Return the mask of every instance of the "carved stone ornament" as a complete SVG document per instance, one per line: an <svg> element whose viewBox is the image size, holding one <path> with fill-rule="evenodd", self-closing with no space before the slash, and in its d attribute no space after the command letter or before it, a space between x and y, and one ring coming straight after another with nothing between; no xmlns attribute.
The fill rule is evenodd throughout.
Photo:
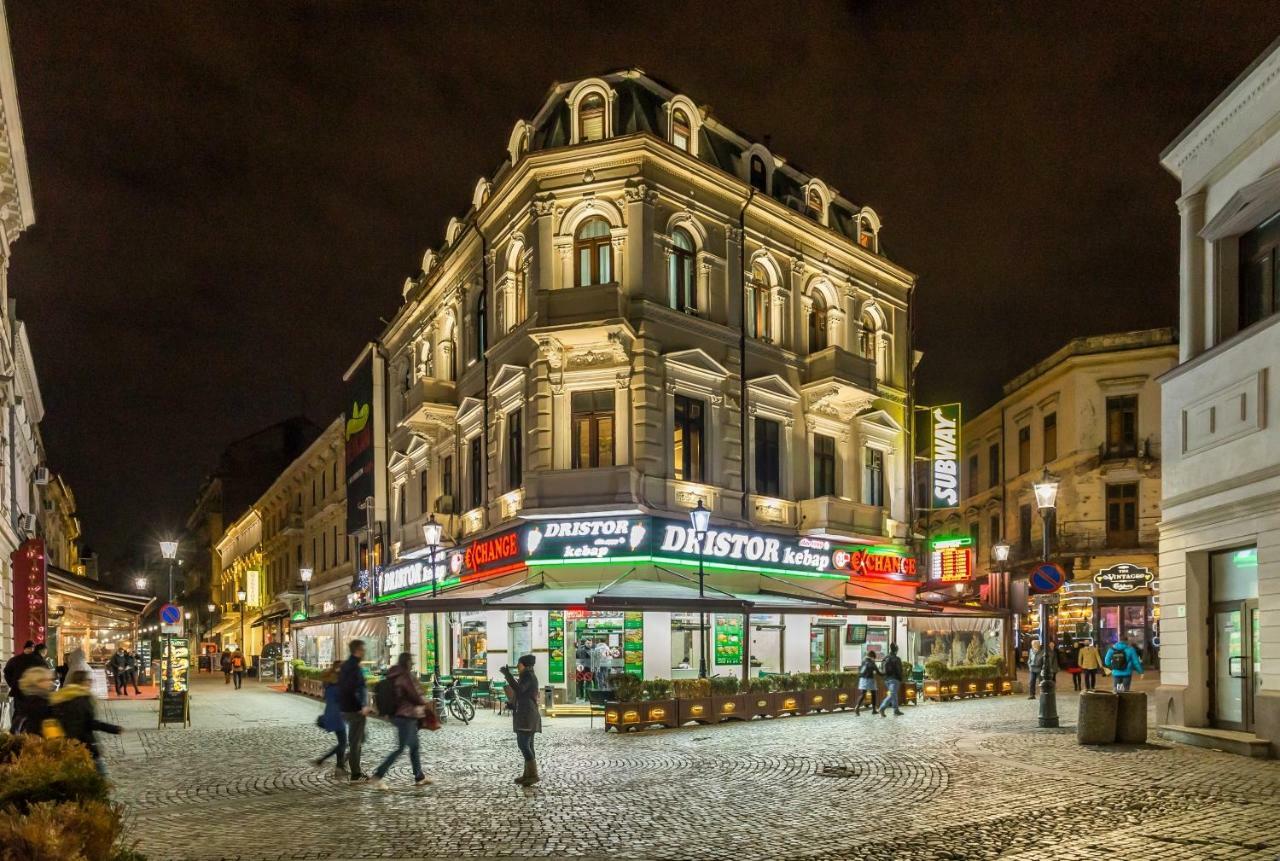
<svg viewBox="0 0 1280 861"><path fill-rule="evenodd" d="M624 199L629 202L637 202L652 203L656 201L657 197L657 190L641 180L632 179L627 181L623 191Z"/></svg>
<svg viewBox="0 0 1280 861"><path fill-rule="evenodd" d="M554 195L549 193L546 193L535 196L531 204L531 211L536 216L547 216L554 215L556 211L556 200Z"/></svg>

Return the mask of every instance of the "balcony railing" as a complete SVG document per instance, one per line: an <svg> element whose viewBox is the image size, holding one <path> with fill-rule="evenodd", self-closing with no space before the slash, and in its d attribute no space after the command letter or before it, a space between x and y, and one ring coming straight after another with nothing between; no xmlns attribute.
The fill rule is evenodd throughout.
<svg viewBox="0 0 1280 861"><path fill-rule="evenodd" d="M417 380L404 394L404 407L401 420L406 423L423 418L422 411L431 406L445 407L451 410L457 407L457 391L455 382L426 377Z"/></svg>
<svg viewBox="0 0 1280 861"><path fill-rule="evenodd" d="M803 383L807 384L829 379L840 382L868 391L874 391L876 386L876 370L874 361L859 355L853 354L838 346L831 346L805 357L804 378Z"/></svg>
<svg viewBox="0 0 1280 861"><path fill-rule="evenodd" d="M552 326L618 318L623 316L622 290L618 284L604 284L547 291L545 297L547 312L547 324Z"/></svg>
<svg viewBox="0 0 1280 861"><path fill-rule="evenodd" d="M867 505L833 496L824 496L799 501L800 520L798 526L802 532L829 531L869 535L885 535L885 511L883 507Z"/></svg>

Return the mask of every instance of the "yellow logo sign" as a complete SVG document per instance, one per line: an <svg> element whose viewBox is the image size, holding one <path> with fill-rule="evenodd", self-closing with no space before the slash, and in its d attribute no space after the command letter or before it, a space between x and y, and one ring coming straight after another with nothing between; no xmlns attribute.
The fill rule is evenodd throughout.
<svg viewBox="0 0 1280 861"><path fill-rule="evenodd" d="M346 423L345 434L345 438L349 440L364 429L367 424L369 417L370 407L367 403L363 405L353 402L351 414Z"/></svg>

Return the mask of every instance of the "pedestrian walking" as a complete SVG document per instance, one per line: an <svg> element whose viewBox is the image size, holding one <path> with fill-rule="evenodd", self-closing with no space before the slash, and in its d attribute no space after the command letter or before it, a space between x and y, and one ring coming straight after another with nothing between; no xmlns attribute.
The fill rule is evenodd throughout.
<svg viewBox="0 0 1280 861"><path fill-rule="evenodd" d="M228 649L224 649L221 655L220 662L220 668L224 675L224 684L231 685L232 658L231 653Z"/></svg>
<svg viewBox="0 0 1280 861"><path fill-rule="evenodd" d="M1038 684L1040 676L1045 666L1045 653L1040 640L1032 640L1027 662L1030 673L1030 690L1027 699L1035 699L1038 694Z"/></svg>
<svg viewBox="0 0 1280 861"><path fill-rule="evenodd" d="M592 651L592 665L595 688L601 690L608 688L608 678L611 659L611 651L606 639L601 639L594 647Z"/></svg>
<svg viewBox="0 0 1280 861"><path fill-rule="evenodd" d="M239 690L242 686L245 669L245 661L242 651L236 651L231 656L231 674L235 689Z"/></svg>
<svg viewBox="0 0 1280 861"><path fill-rule="evenodd" d="M592 644L588 638L578 642L575 652L577 700L584 702L587 698L587 693L594 675L591 670Z"/></svg>
<svg viewBox="0 0 1280 861"><path fill-rule="evenodd" d="M855 707L855 715L860 715L865 694L870 693L872 715L878 713L877 695L878 689L876 675L882 675L876 664L874 650L868 650L859 668L858 700Z"/></svg>
<svg viewBox="0 0 1280 861"><path fill-rule="evenodd" d="M1133 673L1144 674L1144 670L1138 652L1126 639L1121 638L1108 649L1103 663L1112 676L1113 682L1113 690L1117 693L1131 690Z"/></svg>
<svg viewBox="0 0 1280 861"><path fill-rule="evenodd" d="M387 677L380 682L375 692L375 698L380 712L389 717L397 732L397 746L375 770L373 786L386 791L389 787L385 780L387 772L403 750L407 747L415 786L428 785L431 781L422 770L419 739L420 722L426 715L428 705L411 670L413 657L408 652L399 654L396 664L389 671Z"/></svg>
<svg viewBox="0 0 1280 861"><path fill-rule="evenodd" d="M123 731L120 726L98 720L91 690L91 674L84 670L76 670L69 673L67 683L50 698L51 712L66 737L78 741L87 747L99 773L106 777L106 769L96 742L95 731L119 735Z"/></svg>
<svg viewBox="0 0 1280 861"><path fill-rule="evenodd" d="M46 721L53 719L49 699L54 691L55 673L45 665L29 667L19 680L19 688L22 694L17 706L17 719L15 723L15 732L40 736L44 735Z"/></svg>
<svg viewBox="0 0 1280 861"><path fill-rule="evenodd" d="M123 646L118 646L117 650L112 656L109 662L109 666L111 671L116 695L121 696L126 693L125 686L125 677L127 665L127 657Z"/></svg>
<svg viewBox="0 0 1280 861"><path fill-rule="evenodd" d="M513 781L524 786L531 786L540 780L534 748L534 734L541 732L542 727L538 699L539 683L534 671L536 660L534 655L523 655L518 662L518 677L514 676L509 666L502 666L501 672L509 688L508 697L512 702L513 726L518 746L524 761L523 773Z"/></svg>
<svg viewBox="0 0 1280 861"><path fill-rule="evenodd" d="M328 752L313 761L318 768L331 756L335 757L337 775L347 775L347 727L340 708L338 680L342 662L335 661L320 677L323 687L325 709L317 721L318 727L335 735L337 744Z"/></svg>
<svg viewBox="0 0 1280 861"><path fill-rule="evenodd" d="M138 684L139 670L139 666L137 658L135 654L126 650L126 659L125 694L128 695L128 687L132 684L135 694L142 695Z"/></svg>
<svg viewBox="0 0 1280 861"><path fill-rule="evenodd" d="M1081 669L1078 664L1078 647L1071 643L1064 643L1058 650L1058 667L1068 672L1072 680L1073 690L1080 691L1082 684Z"/></svg>
<svg viewBox="0 0 1280 861"><path fill-rule="evenodd" d="M10 732L17 732L17 723L21 698L20 681L26 670L41 665L42 661L35 655L35 642L27 639L21 652L11 657L5 664L3 670L3 678L9 692L11 710L10 721Z"/></svg>
<svg viewBox="0 0 1280 861"><path fill-rule="evenodd" d="M338 689L337 698L340 711L348 731L348 750L347 759L350 778L353 782L367 780L367 776L361 770L361 756L365 733L367 717L372 711L367 702L367 686L362 666L365 649L365 643L359 639L350 641L348 658L343 662L339 670L337 685Z"/></svg>
<svg viewBox="0 0 1280 861"><path fill-rule="evenodd" d="M890 702L892 702L894 715L899 717L903 714L900 708L900 695L901 687L904 681L904 670L902 662L898 654L899 649L896 643L889 644L889 654L884 662L883 675L887 692L884 700L880 706L880 714L883 718L888 710Z"/></svg>
<svg viewBox="0 0 1280 861"><path fill-rule="evenodd" d="M1101 658L1094 642L1091 638L1085 641L1077 653L1076 660L1083 676L1085 690L1091 691L1095 689L1097 672L1102 665Z"/></svg>

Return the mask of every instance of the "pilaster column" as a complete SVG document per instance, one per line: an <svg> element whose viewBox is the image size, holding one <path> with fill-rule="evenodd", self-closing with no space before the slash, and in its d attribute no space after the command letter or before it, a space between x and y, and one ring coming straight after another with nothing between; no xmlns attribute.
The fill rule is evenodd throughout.
<svg viewBox="0 0 1280 861"><path fill-rule="evenodd" d="M1204 228L1205 194L1201 191L1186 195L1178 200L1180 219L1180 302L1179 307L1180 329L1180 361L1184 363L1204 351L1206 347L1206 329L1210 319L1206 313L1205 268L1204 240L1198 234Z"/></svg>

